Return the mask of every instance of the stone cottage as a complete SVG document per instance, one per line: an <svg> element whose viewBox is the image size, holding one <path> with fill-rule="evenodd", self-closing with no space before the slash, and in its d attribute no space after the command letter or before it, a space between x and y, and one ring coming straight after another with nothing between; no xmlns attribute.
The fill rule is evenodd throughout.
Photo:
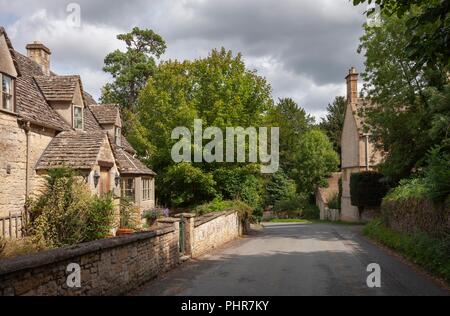
<svg viewBox="0 0 450 316"><path fill-rule="evenodd" d="M27 56L15 51L4 29L0 27L0 79L1 83L0 100L0 219L13 214L22 214L27 198L38 194L45 183L44 177L48 169L65 166L75 169L83 176L94 194L102 194L113 192L116 199L126 196L132 199L142 212L155 207L155 188L154 179L155 173L136 158L136 152L122 135L122 122L118 106L97 104L89 94L84 90L81 78L77 75L60 76L50 71L51 51L43 44L35 42L26 46ZM0 236L7 234L4 230L13 224L0 221Z"/></svg>
<svg viewBox="0 0 450 316"><path fill-rule="evenodd" d="M358 96L358 73L353 66L346 77L347 85L347 105L342 136L342 179L343 189L341 205L342 209L341 214L341 220L346 221L359 221L359 209L351 204L350 189L350 178L352 173L375 170L383 158L383 153L377 150L370 139L370 132L365 131L364 126L364 118L360 115L365 108L373 106L369 101Z"/></svg>

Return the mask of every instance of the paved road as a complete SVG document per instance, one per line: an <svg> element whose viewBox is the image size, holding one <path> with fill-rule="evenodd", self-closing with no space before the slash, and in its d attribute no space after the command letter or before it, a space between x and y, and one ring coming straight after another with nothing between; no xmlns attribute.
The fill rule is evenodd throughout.
<svg viewBox="0 0 450 316"><path fill-rule="evenodd" d="M268 224L264 230L246 238L232 243L210 255L188 263L157 280L151 282L133 295L150 295L163 296L167 295L208 296L274 296L285 295L289 296L306 295L449 295L433 282L416 272L393 256L389 255L360 236L360 227L322 224L307 225L297 224ZM378 263L381 267L382 288L370 290L365 283L368 276L367 266L372 263Z"/></svg>

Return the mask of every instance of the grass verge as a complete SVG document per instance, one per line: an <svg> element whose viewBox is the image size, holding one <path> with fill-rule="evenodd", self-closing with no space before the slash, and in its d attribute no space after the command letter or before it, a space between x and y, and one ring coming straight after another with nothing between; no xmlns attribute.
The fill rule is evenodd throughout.
<svg viewBox="0 0 450 316"><path fill-rule="evenodd" d="M364 235L378 242L399 253L411 261L421 266L433 274L444 279L446 282L450 283L450 237L443 239L438 239L432 238L423 233L409 234L402 233L395 231L384 225L381 220L374 220L366 225L363 231Z"/></svg>

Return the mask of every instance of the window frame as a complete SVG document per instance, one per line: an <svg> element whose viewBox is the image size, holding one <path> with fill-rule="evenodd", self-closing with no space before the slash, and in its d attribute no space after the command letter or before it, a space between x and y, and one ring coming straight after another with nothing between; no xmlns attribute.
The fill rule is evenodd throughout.
<svg viewBox="0 0 450 316"><path fill-rule="evenodd" d="M83 120L84 114L84 110L82 106L77 105L73 104L73 109L72 113L73 121L73 128L77 130L84 130L84 118ZM76 117L75 112L77 108L81 109L81 128L77 128L76 125Z"/></svg>
<svg viewBox="0 0 450 316"><path fill-rule="evenodd" d="M114 129L115 143L117 146L121 147L122 145L121 136L122 138L121 129L121 128L116 126Z"/></svg>
<svg viewBox="0 0 450 316"><path fill-rule="evenodd" d="M16 113L15 98L15 79L14 77L1 72L0 73L0 110L12 113ZM3 79L4 77L9 78L11 81L11 86L10 84L11 89L10 93L6 93L3 89ZM5 105L3 101L3 95L6 94L10 97L11 103L11 107L9 108L5 108Z"/></svg>
<svg viewBox="0 0 450 316"><path fill-rule="evenodd" d="M152 200L152 179L150 178L142 178L142 182L141 180L142 186L142 201L148 201ZM146 186L145 184L147 184L147 188Z"/></svg>
<svg viewBox="0 0 450 316"><path fill-rule="evenodd" d="M124 198L132 198L130 199L134 202L136 202L136 179L131 177L124 177L126 178L121 178L120 189L121 187L121 196ZM132 180L132 187L130 188L126 187L130 184L128 181Z"/></svg>

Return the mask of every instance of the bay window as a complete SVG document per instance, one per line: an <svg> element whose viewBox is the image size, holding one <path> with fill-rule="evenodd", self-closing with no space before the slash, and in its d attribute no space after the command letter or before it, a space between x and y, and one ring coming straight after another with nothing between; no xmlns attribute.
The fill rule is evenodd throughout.
<svg viewBox="0 0 450 316"><path fill-rule="evenodd" d="M0 73L1 86L0 95L1 109L8 111L13 112L15 111L14 104L14 97L13 78L10 77L4 74Z"/></svg>
<svg viewBox="0 0 450 316"><path fill-rule="evenodd" d="M135 182L134 178L122 178L121 181L121 190L122 196L123 198L127 198L134 202L135 200Z"/></svg>
<svg viewBox="0 0 450 316"><path fill-rule="evenodd" d="M142 200L145 201L151 200L151 179L145 178L143 178L142 181Z"/></svg>

